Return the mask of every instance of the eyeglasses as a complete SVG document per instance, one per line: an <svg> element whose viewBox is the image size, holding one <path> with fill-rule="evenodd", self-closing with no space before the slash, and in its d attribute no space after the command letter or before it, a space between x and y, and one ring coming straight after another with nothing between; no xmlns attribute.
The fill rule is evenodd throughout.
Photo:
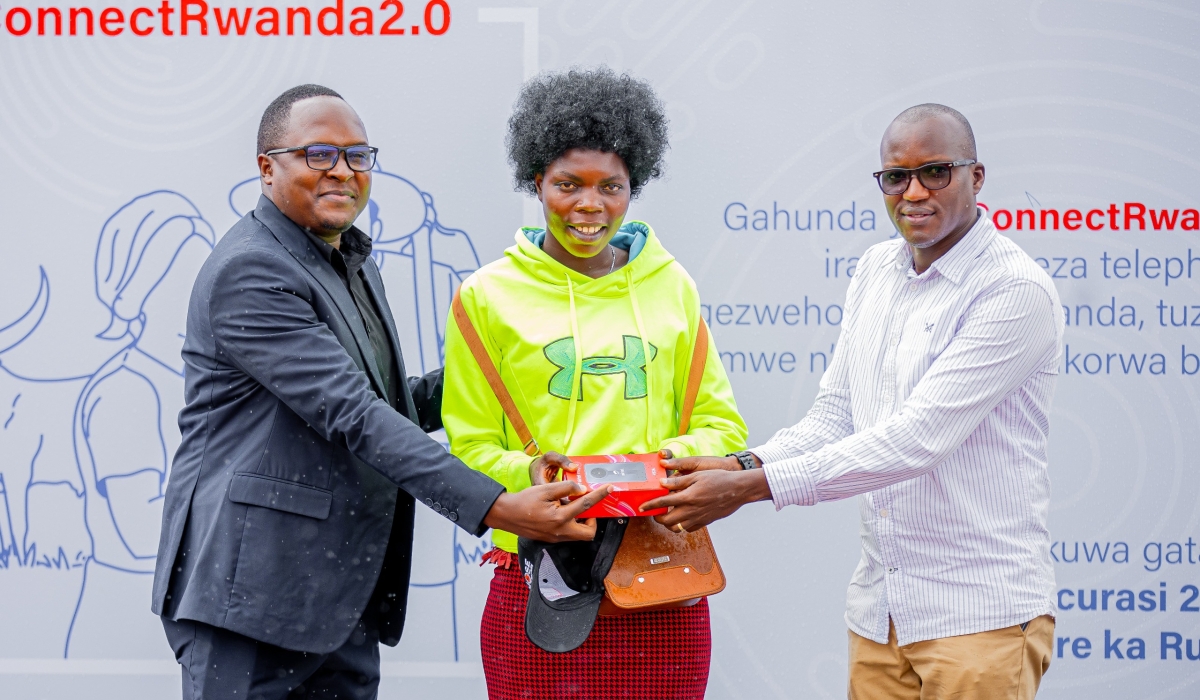
<svg viewBox="0 0 1200 700"><path fill-rule="evenodd" d="M265 152L267 156L298 151L304 151L308 168L319 171L328 171L335 168L341 153L346 153L346 163L351 170L358 172L370 171L374 167L378 147L360 146L341 147L325 144L311 144L312 145L275 149Z"/></svg>
<svg viewBox="0 0 1200 700"><path fill-rule="evenodd" d="M910 183L913 173L915 173L920 183L928 190L939 190L948 186L951 181L951 173L953 168L977 163L973 158L948 162L929 163L913 169L892 168L873 173L873 177L877 180L880 188L885 195L900 195L906 191Z"/></svg>

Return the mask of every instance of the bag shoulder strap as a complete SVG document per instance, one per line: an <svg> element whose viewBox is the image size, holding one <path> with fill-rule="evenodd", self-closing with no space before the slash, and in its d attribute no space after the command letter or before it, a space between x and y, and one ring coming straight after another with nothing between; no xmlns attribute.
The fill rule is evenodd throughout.
<svg viewBox="0 0 1200 700"><path fill-rule="evenodd" d="M707 359L709 342L709 331L704 320L700 318L697 330L696 344L693 351L684 398L680 413L679 430L679 435L686 435L690 427L690 421L702 380Z"/></svg>
<svg viewBox="0 0 1200 700"><path fill-rule="evenodd" d="M452 303L452 315L467 345L505 414L521 441L523 452L529 456L535 457L541 454L541 450L515 404L500 375L498 370L487 351L460 299L459 291L456 289Z"/></svg>

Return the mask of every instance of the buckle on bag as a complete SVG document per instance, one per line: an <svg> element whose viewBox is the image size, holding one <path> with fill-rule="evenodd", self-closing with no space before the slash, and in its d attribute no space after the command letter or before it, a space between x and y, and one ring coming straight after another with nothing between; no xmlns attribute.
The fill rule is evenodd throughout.
<svg viewBox="0 0 1200 700"><path fill-rule="evenodd" d="M539 456L541 453L540 448L535 440L532 436L523 446L523 451L527 456L534 457Z"/></svg>

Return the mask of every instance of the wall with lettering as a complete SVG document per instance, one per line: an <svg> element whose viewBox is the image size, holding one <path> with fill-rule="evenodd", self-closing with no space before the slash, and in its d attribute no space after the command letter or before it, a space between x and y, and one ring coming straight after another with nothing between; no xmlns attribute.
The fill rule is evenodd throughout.
<svg viewBox="0 0 1200 700"><path fill-rule="evenodd" d="M181 335L190 281L212 247L256 198L254 135L264 105L289 86L316 81L340 91L361 114L380 155L370 207L358 223L372 235L411 370L439 367L448 296L461 279L502 253L519 225L540 223L539 205L513 192L503 146L506 119L522 80L540 70L606 63L651 81L668 105L672 134L667 177L648 186L630 214L648 221L700 285L704 309L756 445L805 415L837 341L847 286L866 247L895 235L874 180L882 129L901 109L927 100L956 106L972 121L988 177L980 198L1003 233L1022 245L1055 280L1067 325L1051 427L1052 530L1058 614L1054 657L1042 698L1194 698L1200 675L1200 116L1200 16L1190 4L1034 0L999 4L847 2L837 3L419 0L284 0L252 4L199 0L18 0L0 5L0 202L0 693L5 698L178 698L178 672L148 601L163 490L179 435L174 419L182 402ZM845 588L859 556L857 504L849 501L778 512L760 503L711 528L730 586L712 600L714 647L710 698L834 698L845 696ZM478 560L490 545L421 510L408 631L398 649L384 649L382 697L484 697L477 631L490 573Z"/></svg>

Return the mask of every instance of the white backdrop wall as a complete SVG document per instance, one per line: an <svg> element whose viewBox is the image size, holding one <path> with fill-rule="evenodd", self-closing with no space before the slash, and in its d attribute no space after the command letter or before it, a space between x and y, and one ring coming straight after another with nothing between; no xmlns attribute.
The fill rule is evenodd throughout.
<svg viewBox="0 0 1200 700"><path fill-rule="evenodd" d="M518 225L539 223L538 209L512 191L503 148L506 118L521 81L538 70L605 63L649 80L667 102L673 127L668 177L647 187L631 214L650 222L699 283L708 316L755 444L804 415L836 337L846 285L863 249L894 234L873 180L882 129L904 107L931 100L957 107L972 120L988 177L981 198L1009 234L1054 275L1069 323L1053 417L1051 522L1060 601L1055 655L1043 698L1195 698L1200 671L1200 429L1200 179L1200 10L1194 3L1060 0L982 4L951 2L550 2L449 0L450 26L439 36L441 9L411 1L399 23L406 35L379 35L395 4L374 9L373 35L350 35L353 0L346 3L343 35L221 36L211 11L183 37L176 14L140 16L137 37L127 22L137 3L115 2L121 21L101 3L59 4L63 34L33 0L0 4L0 243L0 696L7 698L178 698L178 673L148 601L162 488L179 435L173 419L182 401L179 350L189 283L211 246L256 197L253 139L262 108L281 91L304 81L336 88L358 109L380 154L371 208L360 222L372 231L411 369L437 367L448 296L457 281L502 252ZM713 600L712 698L833 698L845 695L844 591L859 552L854 502L778 512L759 504L712 528L730 585ZM399 649L385 651L383 698L484 697L477 633L489 572L476 564L488 545L421 511L409 626ZM139 257L113 232L118 225L171 234ZM71 6L92 8L97 24L89 37L82 13L71 37Z"/></svg>

